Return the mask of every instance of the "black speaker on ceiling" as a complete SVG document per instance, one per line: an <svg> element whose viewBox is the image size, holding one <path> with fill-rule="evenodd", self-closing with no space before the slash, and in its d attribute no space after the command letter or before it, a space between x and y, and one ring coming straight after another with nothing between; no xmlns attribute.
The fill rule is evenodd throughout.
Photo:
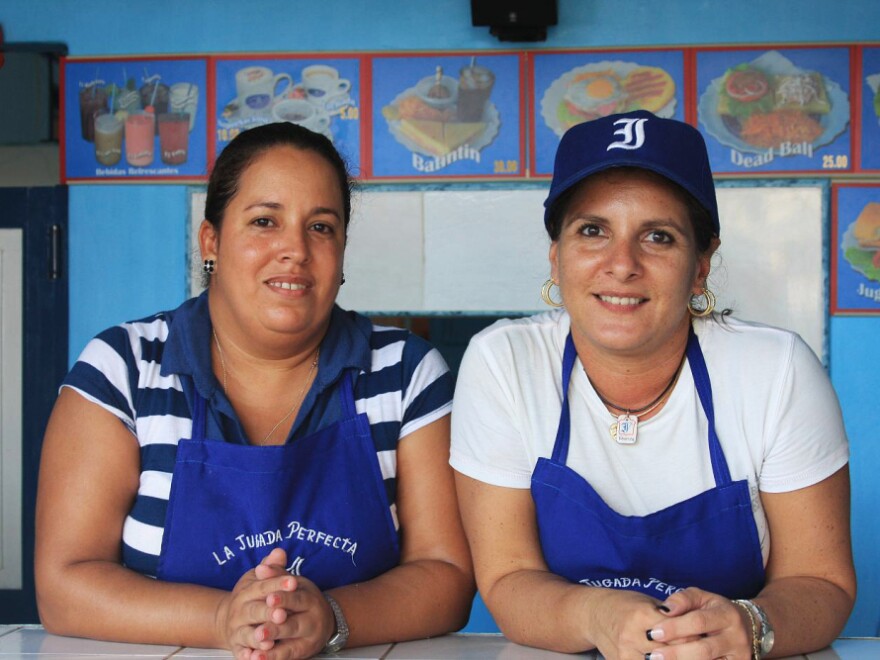
<svg viewBox="0 0 880 660"><path fill-rule="evenodd" d="M490 26L490 33L502 41L545 41L547 36L547 27L557 25L557 0L471 0L472 26Z"/></svg>

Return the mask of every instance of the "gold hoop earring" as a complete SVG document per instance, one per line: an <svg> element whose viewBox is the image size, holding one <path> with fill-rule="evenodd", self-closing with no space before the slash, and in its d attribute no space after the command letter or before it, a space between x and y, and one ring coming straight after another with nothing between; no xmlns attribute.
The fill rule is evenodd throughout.
<svg viewBox="0 0 880 660"><path fill-rule="evenodd" d="M688 304L688 310L693 317L705 317L710 315L714 310L716 302L716 297L710 290L704 287L701 294L696 294L692 296ZM705 306L694 307L694 300L705 297Z"/></svg>
<svg viewBox="0 0 880 660"><path fill-rule="evenodd" d="M564 304L561 299L558 301L553 300L550 295L550 292L553 286L560 286L551 278L545 282L541 290L541 299L549 306L557 308L562 307Z"/></svg>

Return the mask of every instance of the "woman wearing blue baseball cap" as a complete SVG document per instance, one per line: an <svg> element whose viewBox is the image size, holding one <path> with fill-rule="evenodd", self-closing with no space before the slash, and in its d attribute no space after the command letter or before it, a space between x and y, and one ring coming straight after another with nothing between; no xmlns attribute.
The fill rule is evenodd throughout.
<svg viewBox="0 0 880 660"><path fill-rule="evenodd" d="M820 363L797 334L716 314L707 279L721 229L705 143L696 128L639 111L586 122L568 130L560 143L546 209L551 274L542 295L556 310L525 319L498 322L473 339L464 357L455 394L451 462L456 471L459 500L483 598L504 633L518 643L568 652L597 648L608 658L664 660L785 656L825 647L839 634L851 610L856 590L849 531L848 445L836 396Z"/></svg>

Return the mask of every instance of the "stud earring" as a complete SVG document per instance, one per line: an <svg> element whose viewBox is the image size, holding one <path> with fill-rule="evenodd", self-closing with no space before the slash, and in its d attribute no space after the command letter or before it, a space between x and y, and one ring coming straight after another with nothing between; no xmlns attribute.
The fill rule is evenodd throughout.
<svg viewBox="0 0 880 660"><path fill-rule="evenodd" d="M203 263L203 272L207 274L212 274L215 270L215 260L211 259L205 259Z"/></svg>
<svg viewBox="0 0 880 660"><path fill-rule="evenodd" d="M341 279L340 286L345 284L346 280L344 273L343 272Z"/></svg>

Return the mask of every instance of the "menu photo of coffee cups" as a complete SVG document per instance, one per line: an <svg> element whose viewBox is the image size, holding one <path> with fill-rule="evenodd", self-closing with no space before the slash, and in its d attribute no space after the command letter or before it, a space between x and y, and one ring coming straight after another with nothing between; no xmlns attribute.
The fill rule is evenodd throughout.
<svg viewBox="0 0 880 660"><path fill-rule="evenodd" d="M218 100L228 98L220 95L225 93L232 97L221 107L218 119L218 138L221 143L227 142L240 130L271 122L292 122L324 135L332 140L336 139L332 127L334 119L357 119L357 106L352 97L352 84L350 79L342 75L338 67L323 63L305 63L287 60L264 62L218 62Z"/></svg>
<svg viewBox="0 0 880 660"><path fill-rule="evenodd" d="M68 77L67 98L74 97L79 112L68 113L65 137L67 158L66 175L72 178L83 176L112 177L141 176L168 176L203 173L206 159L205 136L195 128L200 107L199 93L205 84L205 63L201 63L200 77L174 67L140 62L114 62L104 64L88 78ZM190 168L193 142L199 154ZM76 71L77 63L69 63L70 72ZM200 116L200 125L204 127L204 117Z"/></svg>

